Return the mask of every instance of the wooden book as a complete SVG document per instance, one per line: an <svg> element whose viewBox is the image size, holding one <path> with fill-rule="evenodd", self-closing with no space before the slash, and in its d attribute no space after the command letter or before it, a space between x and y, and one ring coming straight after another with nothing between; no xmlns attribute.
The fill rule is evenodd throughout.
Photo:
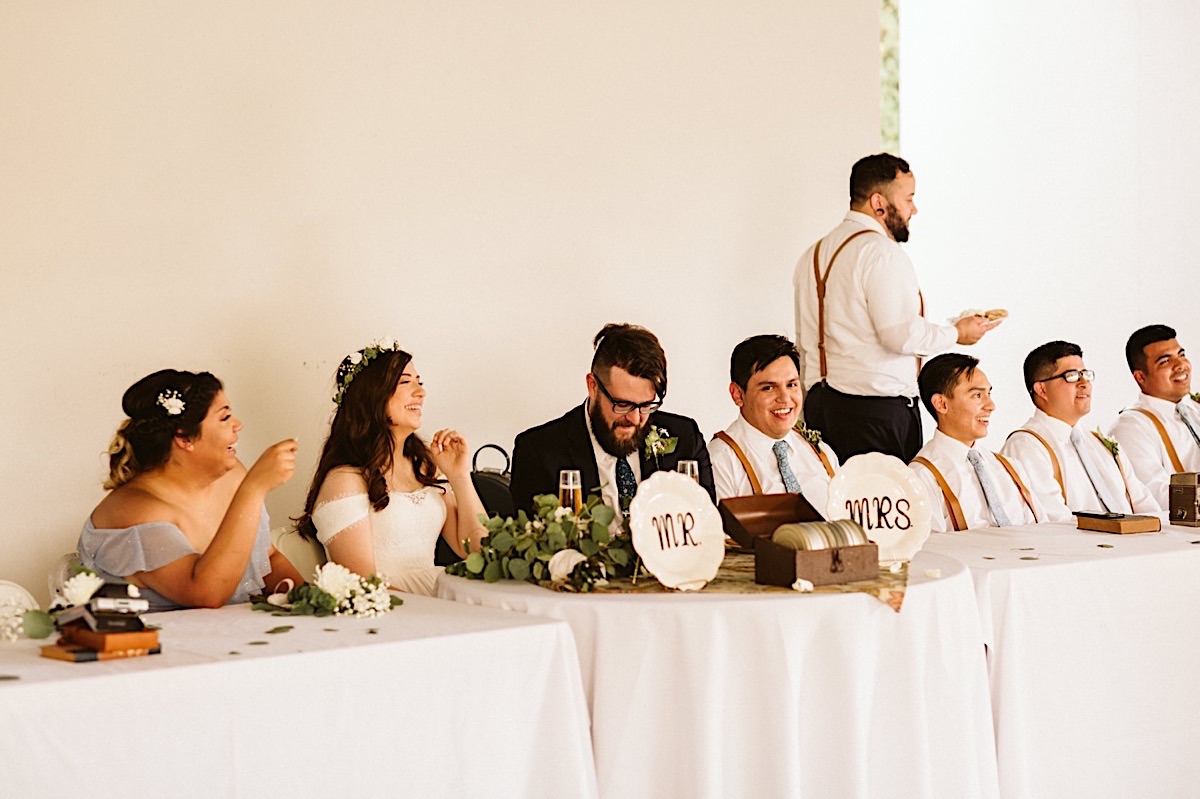
<svg viewBox="0 0 1200 799"><path fill-rule="evenodd" d="M1119 534L1126 534L1150 532L1157 532L1161 530L1161 523L1158 517L1146 515L1122 514L1111 518L1077 515L1077 529Z"/></svg>
<svg viewBox="0 0 1200 799"><path fill-rule="evenodd" d="M161 653L159 646L151 649L132 649L101 652L73 644L66 643L60 640L57 644L41 646L41 656L43 657L73 662L86 662L134 657Z"/></svg>
<svg viewBox="0 0 1200 799"><path fill-rule="evenodd" d="M62 638L69 643L89 648L99 652L107 652L136 649L153 649L159 646L157 630L146 630L123 632L99 632L92 630L83 620L65 625L61 628Z"/></svg>

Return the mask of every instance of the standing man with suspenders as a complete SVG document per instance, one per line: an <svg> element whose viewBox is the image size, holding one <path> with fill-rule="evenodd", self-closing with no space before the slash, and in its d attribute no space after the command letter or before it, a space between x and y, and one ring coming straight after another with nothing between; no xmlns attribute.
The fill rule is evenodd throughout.
<svg viewBox="0 0 1200 799"><path fill-rule="evenodd" d="M886 153L861 158L852 168L850 179L850 209L841 224L802 255L794 274L796 326L801 360L801 377L805 390L804 417L808 427L818 430L842 461L862 452L880 451L910 461L923 443L916 379L921 358L957 345L972 345L1000 322L981 316L967 316L953 325L939 325L925 320L923 301L912 262L899 245L909 239L908 222L915 213L915 179L906 161Z"/></svg>

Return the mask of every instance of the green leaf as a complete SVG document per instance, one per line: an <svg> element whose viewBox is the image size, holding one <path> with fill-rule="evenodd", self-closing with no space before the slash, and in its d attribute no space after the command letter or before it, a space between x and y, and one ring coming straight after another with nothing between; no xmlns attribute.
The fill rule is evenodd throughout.
<svg viewBox="0 0 1200 799"><path fill-rule="evenodd" d="M512 535L506 531L502 531L495 536L492 543L493 547L502 552L506 552L512 548L514 544L514 540Z"/></svg>
<svg viewBox="0 0 1200 799"><path fill-rule="evenodd" d="M479 574L484 570L485 564L485 560L482 554L478 552L471 552L466 559L466 569L473 574Z"/></svg>
<svg viewBox="0 0 1200 799"><path fill-rule="evenodd" d="M267 634L280 634L289 632L293 630L295 626L289 625L284 625L282 626L278 626L266 631Z"/></svg>
<svg viewBox="0 0 1200 799"><path fill-rule="evenodd" d="M598 553L599 549L599 545L594 541L590 539L581 539L579 542L579 549L584 555L590 557Z"/></svg>
<svg viewBox="0 0 1200 799"><path fill-rule="evenodd" d="M621 549L608 549L608 555L615 564L622 566L628 565L629 561L629 555L625 550Z"/></svg>
<svg viewBox="0 0 1200 799"><path fill-rule="evenodd" d="M540 561L536 561L532 567L532 572L535 579L540 581L546 576L546 567L544 563Z"/></svg>
<svg viewBox="0 0 1200 799"><path fill-rule="evenodd" d="M601 504L594 508L591 515L594 523L598 523L607 528L611 523L615 517L615 512L611 507Z"/></svg>
<svg viewBox="0 0 1200 799"><path fill-rule="evenodd" d="M499 581L502 577L500 561L490 561L487 565L483 572L484 580L489 583L493 583Z"/></svg>
<svg viewBox="0 0 1200 799"><path fill-rule="evenodd" d="M47 613L40 610L29 610L24 613L22 619L22 625L24 633L29 639L43 639L49 637L55 630L54 619Z"/></svg>
<svg viewBox="0 0 1200 799"><path fill-rule="evenodd" d="M402 598L393 594L390 597L390 607L393 608L403 605L404 601Z"/></svg>
<svg viewBox="0 0 1200 799"><path fill-rule="evenodd" d="M611 540L611 536L608 530L607 526L593 522L591 530L591 537L597 544L604 545L608 544Z"/></svg>
<svg viewBox="0 0 1200 799"><path fill-rule="evenodd" d="M528 562L522 559L512 559L508 565L508 569L510 577L515 580L525 580L529 577L530 571Z"/></svg>

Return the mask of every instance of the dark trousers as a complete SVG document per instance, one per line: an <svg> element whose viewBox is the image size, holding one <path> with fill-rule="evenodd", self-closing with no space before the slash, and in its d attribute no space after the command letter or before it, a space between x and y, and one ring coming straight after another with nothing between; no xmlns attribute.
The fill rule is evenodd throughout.
<svg viewBox="0 0 1200 799"><path fill-rule="evenodd" d="M823 439L835 452L842 463L852 456L868 452L880 452L895 456L908 463L916 456L923 443L922 424L918 400L898 397L873 397L844 394L823 383L817 383L807 391L804 406L805 424L820 431Z"/></svg>

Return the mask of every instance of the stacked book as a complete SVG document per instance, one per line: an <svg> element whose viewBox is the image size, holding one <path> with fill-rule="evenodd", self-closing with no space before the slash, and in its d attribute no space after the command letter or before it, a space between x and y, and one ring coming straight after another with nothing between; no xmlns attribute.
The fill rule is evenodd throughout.
<svg viewBox="0 0 1200 799"><path fill-rule="evenodd" d="M161 653L157 629L147 629L139 614L148 610L149 604L146 600L125 594L127 584L108 583L85 605L69 608L59 613L56 622L62 635L57 643L41 647L42 657L80 662L125 658ZM119 586L122 595L116 595Z"/></svg>

